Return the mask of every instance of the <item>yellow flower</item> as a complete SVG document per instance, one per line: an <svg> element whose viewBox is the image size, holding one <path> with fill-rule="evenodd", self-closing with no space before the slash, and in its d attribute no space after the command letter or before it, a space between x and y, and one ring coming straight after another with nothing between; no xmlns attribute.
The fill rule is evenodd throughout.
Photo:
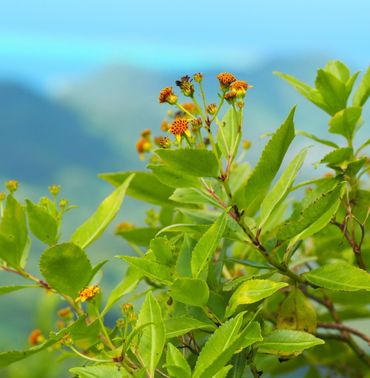
<svg viewBox="0 0 370 378"><path fill-rule="evenodd" d="M227 92L224 96L225 100L230 104L231 104L235 101L236 97L236 93L234 92Z"/></svg>
<svg viewBox="0 0 370 378"><path fill-rule="evenodd" d="M19 184L17 180L8 180L6 183L6 187L11 193L15 192L18 188Z"/></svg>
<svg viewBox="0 0 370 378"><path fill-rule="evenodd" d="M84 302L93 298L100 293L100 288L96 285L86 288L82 289L79 294L75 301L77 302L78 301Z"/></svg>
<svg viewBox="0 0 370 378"><path fill-rule="evenodd" d="M196 73L193 75L194 81L195 81L199 83L201 83L203 79L203 74L201 73Z"/></svg>
<svg viewBox="0 0 370 378"><path fill-rule="evenodd" d="M230 91L235 93L237 97L241 97L243 98L245 96L247 89L251 87L245 81L237 80L230 85Z"/></svg>
<svg viewBox="0 0 370 378"><path fill-rule="evenodd" d="M60 191L60 186L58 185L51 185L50 187L49 185L49 189L48 187L50 193L54 196L56 196Z"/></svg>
<svg viewBox="0 0 370 378"><path fill-rule="evenodd" d="M190 77L186 75L187 76L184 76L179 80L176 81L176 85L180 88L183 94L188 97L192 97L194 93L194 86L191 82L191 81Z"/></svg>
<svg viewBox="0 0 370 378"><path fill-rule="evenodd" d="M183 134L187 135L189 137L191 136L190 132L188 129L188 120L184 118L178 118L174 120L170 128L169 129L170 132L176 137L177 141L180 141Z"/></svg>
<svg viewBox="0 0 370 378"><path fill-rule="evenodd" d="M156 145L162 148L169 148L171 144L171 142L169 138L167 137L159 136L154 138L154 141Z"/></svg>
<svg viewBox="0 0 370 378"><path fill-rule="evenodd" d="M174 93L172 89L172 87L165 87L160 91L159 98L159 102L162 103L167 103L172 104L172 105L176 103L178 98L177 97Z"/></svg>

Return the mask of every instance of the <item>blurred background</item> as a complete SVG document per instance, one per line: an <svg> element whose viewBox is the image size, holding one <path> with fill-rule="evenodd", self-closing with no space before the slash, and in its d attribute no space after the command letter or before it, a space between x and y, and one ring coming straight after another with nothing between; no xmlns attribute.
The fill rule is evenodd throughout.
<svg viewBox="0 0 370 378"><path fill-rule="evenodd" d="M247 95L245 136L253 142L248 158L255 161L263 144L260 135L275 129L285 117L292 105L297 104L296 127L328 138L326 115L305 101L271 72L283 71L313 84L316 70L330 59L342 59L353 71L365 70L370 63L369 35L370 2L365 0L300 2L291 0L229 1L210 0L178 2L161 0L132 2L115 0L79 2L68 0L62 2L35 0L31 1L13 0L0 2L0 183L13 177L21 182L20 196L36 200L47 193L48 185L56 183L62 186L62 196L80 207L66 216L69 225L64 229L63 241L68 239L72 229L92 213L100 201L111 191L111 187L97 178L98 172L143 169L146 164L138 159L135 144L141 130L150 127L155 135L160 133L160 124L169 108L158 104L158 91L183 75L201 72L205 75L205 89L214 99L218 85L215 75L228 70L255 87ZM53 300L35 292L19 293L1 297L0 334L0 350L27 347L26 335L41 324L48 331L47 307L54 307ZM0 377L61 377L59 365L50 364L50 370L40 369L39 359L47 357L41 355L0 372ZM117 254L130 253L127 245L112 235L113 226L101 240L88 250L93 263ZM125 202L116 224L121 220L143 224L146 207L130 199ZM126 267L111 261L104 270L103 287L108 289L118 282ZM35 242L32 247L31 270L38 274L38 268L35 262L43 247ZM15 277L0 271L0 285L15 284ZM307 164L308 169L320 158L313 149ZM299 136L295 143L295 150L310 143ZM363 135L370 134L366 123L362 130ZM363 118L370 118L368 109Z"/></svg>

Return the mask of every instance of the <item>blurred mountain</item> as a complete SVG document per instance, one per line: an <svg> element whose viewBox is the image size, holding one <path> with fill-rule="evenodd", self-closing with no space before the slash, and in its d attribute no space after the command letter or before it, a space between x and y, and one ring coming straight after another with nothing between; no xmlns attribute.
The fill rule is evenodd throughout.
<svg viewBox="0 0 370 378"><path fill-rule="evenodd" d="M31 184L41 184L54 182L60 171L72 166L97 172L117 168L119 155L114 152L109 144L86 132L86 127L82 127L83 121L79 114L54 100L32 90L32 89L18 83L2 81L0 85L0 125L1 129L0 148L0 175L4 178L13 177Z"/></svg>

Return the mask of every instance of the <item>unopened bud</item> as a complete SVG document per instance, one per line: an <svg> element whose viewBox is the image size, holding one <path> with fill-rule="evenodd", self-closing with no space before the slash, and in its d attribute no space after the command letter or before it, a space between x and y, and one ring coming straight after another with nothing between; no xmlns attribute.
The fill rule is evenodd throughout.
<svg viewBox="0 0 370 378"><path fill-rule="evenodd" d="M48 187L50 193L54 196L58 195L58 194L60 191L60 186L58 185L51 185L50 187L49 185L49 189Z"/></svg>
<svg viewBox="0 0 370 378"><path fill-rule="evenodd" d="M203 74L201 73L195 73L193 76L194 81L200 83L202 82L203 78Z"/></svg>
<svg viewBox="0 0 370 378"><path fill-rule="evenodd" d="M206 110L208 114L213 115L216 113L217 109L217 108L216 104L213 103L208 105Z"/></svg>
<svg viewBox="0 0 370 378"><path fill-rule="evenodd" d="M12 193L16 191L18 189L19 185L18 181L16 180L8 180L6 183L6 188Z"/></svg>

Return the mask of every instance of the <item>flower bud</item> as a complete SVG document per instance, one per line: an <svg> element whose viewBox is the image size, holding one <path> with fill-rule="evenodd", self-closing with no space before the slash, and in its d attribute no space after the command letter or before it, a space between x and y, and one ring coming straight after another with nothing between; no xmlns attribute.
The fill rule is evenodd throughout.
<svg viewBox="0 0 370 378"><path fill-rule="evenodd" d="M142 139L139 139L136 145L136 148L140 158L142 161L144 158L144 154L145 152L149 152L151 149L151 144L149 140L144 138L140 138Z"/></svg>
<svg viewBox="0 0 370 378"><path fill-rule="evenodd" d="M50 187L49 185L49 189L48 187L50 193L54 196L57 196L60 191L60 186L58 185L51 185Z"/></svg>
<svg viewBox="0 0 370 378"><path fill-rule="evenodd" d="M155 138L154 137L154 141L157 146L163 148L169 148L171 146L171 142L169 138L167 137L160 136Z"/></svg>
<svg viewBox="0 0 370 378"><path fill-rule="evenodd" d="M4 201L6 198L6 193L4 192L0 192L0 201Z"/></svg>
<svg viewBox="0 0 370 378"><path fill-rule="evenodd" d="M163 120L161 124L161 130L165 132L168 131L169 127L169 122L168 124L167 120Z"/></svg>
<svg viewBox="0 0 370 378"><path fill-rule="evenodd" d="M40 330L41 329L34 329L31 333L28 338L28 341L31 346L34 346L42 343L45 341L45 337L42 334Z"/></svg>
<svg viewBox="0 0 370 378"><path fill-rule="evenodd" d="M213 115L216 113L217 109L217 105L213 103L208 105L206 110L208 114Z"/></svg>
<svg viewBox="0 0 370 378"><path fill-rule="evenodd" d="M235 101L236 97L236 93L234 92L229 92L225 93L224 97L226 101L230 104L233 104Z"/></svg>
<svg viewBox="0 0 370 378"><path fill-rule="evenodd" d="M180 89L184 95L184 96L188 97L192 97L194 93L194 86L191 82L191 81L190 77L186 75L187 76L184 76L179 80L176 81L176 84Z"/></svg>
<svg viewBox="0 0 370 378"><path fill-rule="evenodd" d="M9 192L13 193L14 192L18 189L19 185L18 181L16 180L8 180L6 183L6 187L9 191Z"/></svg>
<svg viewBox="0 0 370 378"><path fill-rule="evenodd" d="M193 76L194 81L200 83L202 82L203 78L203 74L201 73L195 73Z"/></svg>
<svg viewBox="0 0 370 378"><path fill-rule="evenodd" d="M141 136L142 138L146 138L150 137L151 134L151 130L150 129L146 129L141 132Z"/></svg>
<svg viewBox="0 0 370 378"><path fill-rule="evenodd" d="M58 311L58 315L60 318L67 319L72 319L73 317L73 312L72 312L70 307L66 307L66 308L61 309Z"/></svg>
<svg viewBox="0 0 370 378"><path fill-rule="evenodd" d="M237 80L238 81L234 81L230 86L230 91L235 92L236 96L240 98L246 97L245 96L246 92L249 87L249 86L245 81Z"/></svg>
<svg viewBox="0 0 370 378"><path fill-rule="evenodd" d="M251 141L247 139L246 138L243 142L243 149L248 150L250 149L251 145Z"/></svg>
<svg viewBox="0 0 370 378"><path fill-rule="evenodd" d="M65 209L67 207L68 203L69 203L67 199L62 199L59 201L59 205L61 209Z"/></svg>
<svg viewBox="0 0 370 378"><path fill-rule="evenodd" d="M122 310L123 314L127 315L128 314L132 312L133 312L133 305L129 303L124 303L122 306Z"/></svg>
<svg viewBox="0 0 370 378"><path fill-rule="evenodd" d="M133 229L136 227L132 224L127 222L121 222L116 226L115 233L117 234L124 231L128 231Z"/></svg>

